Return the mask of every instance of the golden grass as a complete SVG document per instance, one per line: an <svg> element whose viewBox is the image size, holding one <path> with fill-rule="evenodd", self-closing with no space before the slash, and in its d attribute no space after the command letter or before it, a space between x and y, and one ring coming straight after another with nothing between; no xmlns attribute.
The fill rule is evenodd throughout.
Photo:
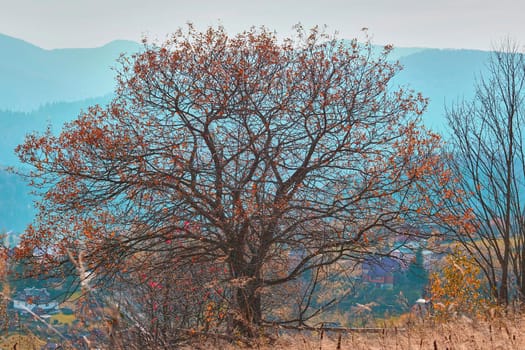
<svg viewBox="0 0 525 350"><path fill-rule="evenodd" d="M400 328L393 328L383 329L376 333L368 333L337 331L329 331L321 332L317 330L289 331L273 329L268 329L268 333L274 335L258 339L249 346L244 342L232 343L222 339L195 339L191 344L176 348L183 350L300 350L420 350L428 349L433 350L449 349L460 350L502 350L513 349L518 350L525 349L525 316L509 316L505 318L497 318L490 321L478 321L463 317L457 320L444 323L423 322ZM14 345L17 344L17 350L30 349L39 349L43 345L42 341L33 335L22 335L14 334L8 338L0 337L0 350L14 349Z"/></svg>
<svg viewBox="0 0 525 350"><path fill-rule="evenodd" d="M516 318L500 319L489 322L479 322L465 318L452 322L441 324L424 324L414 325L402 330L390 329L377 333L342 333L339 346L339 332L325 332L321 340L321 334L317 331L306 331L284 334L271 343L264 340L259 340L253 344L252 349L265 350L334 350L341 349L370 350L444 349L466 350L485 349L490 350L525 349L525 318ZM237 344L209 340L203 343L193 344L185 349L231 350L248 348Z"/></svg>
<svg viewBox="0 0 525 350"><path fill-rule="evenodd" d="M10 350L15 349L20 350L39 349L46 344L46 342L33 335L25 335L13 334L7 337L0 337L0 349L5 350Z"/></svg>

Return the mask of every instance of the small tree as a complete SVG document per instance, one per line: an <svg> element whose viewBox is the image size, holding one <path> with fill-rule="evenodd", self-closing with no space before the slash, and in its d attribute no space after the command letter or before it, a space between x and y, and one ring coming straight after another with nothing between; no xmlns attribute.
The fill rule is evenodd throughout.
<svg viewBox="0 0 525 350"><path fill-rule="evenodd" d="M424 292L429 282L429 275L424 266L423 250L419 247L415 253L414 260L410 262L406 272L395 274L400 280L395 282L400 284L400 290L407 299L410 307L415 303L417 299L424 297Z"/></svg>
<svg viewBox="0 0 525 350"><path fill-rule="evenodd" d="M230 38L221 28L198 32L190 26L188 32L178 31L162 45L146 44L142 53L122 58L115 98L106 109L96 105L66 126L60 135L30 135L18 149L21 160L34 166L30 176L41 197L37 222L25 233L19 254L31 255L35 247L54 253L39 256L45 267L61 262L66 251L74 255L84 251L89 270L97 276L111 277L126 274L184 270L194 264L219 266L223 274L215 275L228 291L233 325L245 335L255 335L253 326L264 323L262 296L274 287L293 281L307 272L343 259L359 259L385 237L401 230L406 220L414 220L426 212L428 177L443 170L438 158L439 136L422 129L418 120L427 102L420 95L404 89L389 91L389 81L401 67L386 60L391 46L375 57L370 43L342 42L313 30L307 33L299 27L297 37L280 42L267 29L253 29Z"/></svg>
<svg viewBox="0 0 525 350"><path fill-rule="evenodd" d="M520 48L509 41L494 52L488 65L488 73L480 78L476 86L476 94L473 100L454 106L447 114L451 132L451 149L453 156L452 168L459 179L459 191L452 193L448 196L453 214L464 213L468 224L455 232L455 238L470 255L481 269L489 285L492 294L500 304L508 304L512 298L524 299L525 293L525 228L523 200L523 182L525 178L525 147L524 143L525 107L525 58Z"/></svg>
<svg viewBox="0 0 525 350"><path fill-rule="evenodd" d="M465 314L471 316L477 317L485 313L492 303L492 300L482 277L481 269L473 258L457 248L455 252L447 256L440 271L432 273L430 277L430 291L435 312L435 316L443 320L447 320L455 314Z"/></svg>

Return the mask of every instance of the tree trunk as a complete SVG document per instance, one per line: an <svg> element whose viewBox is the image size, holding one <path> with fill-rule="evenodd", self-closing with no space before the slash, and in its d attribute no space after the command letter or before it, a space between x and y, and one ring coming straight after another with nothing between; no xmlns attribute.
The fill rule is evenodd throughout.
<svg viewBox="0 0 525 350"><path fill-rule="evenodd" d="M238 330L243 335L249 337L255 337L257 334L256 327L261 324L262 318L261 301L261 297L257 290L256 283L250 281L246 286L237 288L236 295L238 311L239 311L239 317L234 320L234 328Z"/></svg>
<svg viewBox="0 0 525 350"><path fill-rule="evenodd" d="M505 267L501 267L503 268L501 282L499 289L498 299L498 303L501 305L508 305L508 269L506 265Z"/></svg>
<svg viewBox="0 0 525 350"><path fill-rule="evenodd" d="M250 337L257 336L256 327L261 324L262 318L261 298L259 288L261 284L261 279L253 262L246 262L242 257L242 253L238 251L233 251L230 256L231 262L231 272L233 277L237 280L234 286L234 303L235 313L233 323L234 329L240 332L243 336Z"/></svg>
<svg viewBox="0 0 525 350"><path fill-rule="evenodd" d="M516 278L519 283L519 300L522 304L525 300L525 245L521 245L521 253L519 257L519 266L517 267L518 273L516 273ZM523 233L521 233L521 236L523 236Z"/></svg>

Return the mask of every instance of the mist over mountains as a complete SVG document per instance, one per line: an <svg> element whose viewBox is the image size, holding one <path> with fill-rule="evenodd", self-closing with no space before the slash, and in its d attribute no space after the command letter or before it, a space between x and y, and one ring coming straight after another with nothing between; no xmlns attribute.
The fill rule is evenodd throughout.
<svg viewBox="0 0 525 350"><path fill-rule="evenodd" d="M121 53L134 53L141 49L141 44L128 41L115 41L98 48L45 50L21 40L0 34L0 122L0 168L22 166L14 153L14 148L24 141L25 135L34 131L43 132L49 125L55 133L60 131L62 123L75 119L81 110L95 104L105 105L110 101L115 84L113 67L117 66L116 60ZM489 53L482 51L415 48L397 48L391 54L392 60L398 60L405 67L394 79L392 84L414 89L430 99L428 109L423 117L424 123L432 129L446 133L445 106L464 97L472 97L474 80L484 69ZM28 188L20 178L0 170L0 232L12 230L19 232L30 222L34 214L31 197L27 194Z"/></svg>
<svg viewBox="0 0 525 350"><path fill-rule="evenodd" d="M432 49L425 49L415 53L400 57L399 60L404 68L394 79L394 84L405 85L421 93L429 99L428 109L423 116L423 120L427 127L447 135L446 125L445 107L449 107L460 100L464 99L469 100L474 96L474 85L477 78L486 71L486 65L491 52L472 50Z"/></svg>
<svg viewBox="0 0 525 350"><path fill-rule="evenodd" d="M75 101L111 93L115 85L113 72L111 68L117 65L116 60L121 53L135 53L140 47L139 43L128 41L115 41L99 48L83 49L67 49L45 50L21 40L13 38L0 34L0 110L9 110L29 112L45 104L54 102Z"/></svg>

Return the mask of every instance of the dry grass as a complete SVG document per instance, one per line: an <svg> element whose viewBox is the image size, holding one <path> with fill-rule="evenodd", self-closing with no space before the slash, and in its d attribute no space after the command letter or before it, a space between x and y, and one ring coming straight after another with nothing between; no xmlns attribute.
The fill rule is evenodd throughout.
<svg viewBox="0 0 525 350"><path fill-rule="evenodd" d="M10 350L14 349L21 350L27 350L40 349L46 343L37 337L33 335L24 335L14 334L7 337L0 337L0 349L5 350Z"/></svg>
<svg viewBox="0 0 525 350"><path fill-rule="evenodd" d="M251 349L266 350L306 350L369 349L384 350L448 349L463 350L486 349L491 350L516 349L525 349L525 317L494 320L490 322L479 322L464 318L457 321L441 324L425 324L415 325L402 330L390 329L377 333L342 333L339 346L339 332L326 332L321 339L321 334L317 331L305 331L280 335L273 343L262 340L254 343ZM203 343L191 345L185 349L222 349L226 350L241 349L249 348L240 344L233 344L215 340L209 340Z"/></svg>

